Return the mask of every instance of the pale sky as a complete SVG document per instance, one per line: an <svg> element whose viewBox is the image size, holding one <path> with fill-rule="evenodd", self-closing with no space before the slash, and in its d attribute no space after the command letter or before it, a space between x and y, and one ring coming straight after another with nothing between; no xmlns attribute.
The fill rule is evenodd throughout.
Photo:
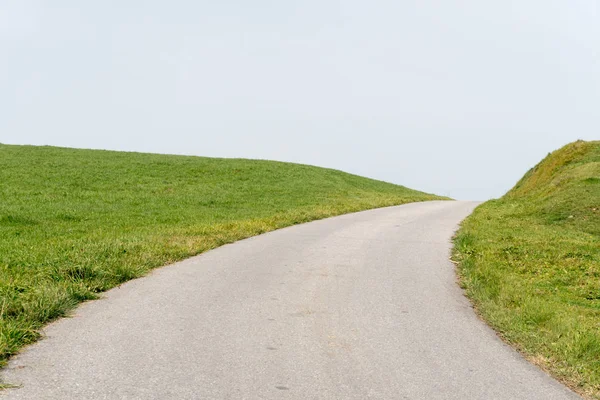
<svg viewBox="0 0 600 400"><path fill-rule="evenodd" d="M576 139L600 139L600 2L596 0L410 0L346 0L256 1L146 0L92 1L70 0L0 0L0 139L1 143L47 145L225 157L273 159L330 167L460 199L480 200L503 195L531 167L553 150Z"/></svg>

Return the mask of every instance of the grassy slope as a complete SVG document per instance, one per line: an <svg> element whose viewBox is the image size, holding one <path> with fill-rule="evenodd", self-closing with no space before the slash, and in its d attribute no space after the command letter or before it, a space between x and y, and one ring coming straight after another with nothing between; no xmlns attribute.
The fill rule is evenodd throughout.
<svg viewBox="0 0 600 400"><path fill-rule="evenodd" d="M515 345L530 358L590 398L600 399L600 142L580 142L569 145L551 154L530 172L504 198L486 203L477 209L464 223L455 240L455 258L459 263L461 282L480 313L509 342Z"/></svg>
<svg viewBox="0 0 600 400"><path fill-rule="evenodd" d="M0 363L25 344L35 340L43 324L63 315L81 301L95 298L97 293L144 274L152 268L191 256L229 242L293 224L359 210L439 198L403 187L352 175L338 171L294 164L265 161L236 160L38 147L0 145L0 351Z"/></svg>

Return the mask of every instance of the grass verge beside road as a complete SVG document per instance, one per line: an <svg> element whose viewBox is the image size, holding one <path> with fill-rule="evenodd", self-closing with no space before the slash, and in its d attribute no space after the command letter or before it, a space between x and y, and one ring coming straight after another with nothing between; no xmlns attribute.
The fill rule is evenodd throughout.
<svg viewBox="0 0 600 400"><path fill-rule="evenodd" d="M237 240L290 225L361 210L441 198L403 187L328 169L280 162L224 159L40 147L0 145L0 364L23 346L36 340L44 324L64 315L82 301L96 298L97 294L130 279L144 275L149 270Z"/></svg>
<svg viewBox="0 0 600 400"><path fill-rule="evenodd" d="M580 142L569 145L551 154L530 172L503 198L485 203L466 219L455 239L454 259L458 262L461 283L482 317L501 334L504 339L515 346L529 358L588 398L600 399L600 142Z"/></svg>

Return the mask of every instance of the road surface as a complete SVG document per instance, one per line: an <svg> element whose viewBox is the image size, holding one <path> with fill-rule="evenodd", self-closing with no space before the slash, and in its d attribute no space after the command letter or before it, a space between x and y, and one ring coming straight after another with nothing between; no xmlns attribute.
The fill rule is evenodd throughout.
<svg viewBox="0 0 600 400"><path fill-rule="evenodd" d="M47 337L14 358L2 373L4 381L23 386L0 393L0 399L147 399L321 399L502 400L551 400L580 398L524 360L495 336L494 332L478 319L456 283L453 266L448 259L451 237L459 222L471 212L477 203L463 202L428 202L368 211L292 227L231 244L165 268L108 292L104 299L82 305L71 318L59 320L44 331Z"/></svg>

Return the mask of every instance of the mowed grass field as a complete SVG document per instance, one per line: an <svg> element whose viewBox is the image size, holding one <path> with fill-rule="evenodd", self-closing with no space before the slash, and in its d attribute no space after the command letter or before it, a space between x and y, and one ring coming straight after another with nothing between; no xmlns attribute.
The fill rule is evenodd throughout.
<svg viewBox="0 0 600 400"><path fill-rule="evenodd" d="M24 345L38 339L40 329L45 323L64 315L82 301L96 298L99 293L145 273L152 269L240 239L290 225L355 211L440 198L403 187L328 169L280 162L224 159L40 147L0 145L0 364Z"/></svg>
<svg viewBox="0 0 600 400"><path fill-rule="evenodd" d="M529 358L589 398L600 399L600 142L580 142L569 145L551 154L531 171L503 198L486 203L478 208L464 223L455 240L455 259L458 263L461 282L480 313L506 340L517 347Z"/></svg>

